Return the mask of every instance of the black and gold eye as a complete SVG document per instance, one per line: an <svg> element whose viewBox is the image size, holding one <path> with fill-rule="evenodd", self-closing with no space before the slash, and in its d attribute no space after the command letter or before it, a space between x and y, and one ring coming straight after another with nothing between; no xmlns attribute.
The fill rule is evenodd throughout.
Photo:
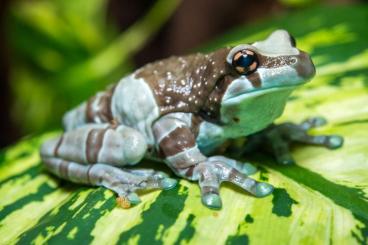
<svg viewBox="0 0 368 245"><path fill-rule="evenodd" d="M255 71L257 69L258 65L258 60L256 54L252 50L244 49L235 53L232 60L232 65L237 72L242 75L248 75Z"/></svg>

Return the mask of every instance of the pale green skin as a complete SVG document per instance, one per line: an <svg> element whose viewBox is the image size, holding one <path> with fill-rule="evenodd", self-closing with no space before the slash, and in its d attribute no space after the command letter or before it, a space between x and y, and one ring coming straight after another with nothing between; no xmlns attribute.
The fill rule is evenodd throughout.
<svg viewBox="0 0 368 245"><path fill-rule="evenodd" d="M235 97L234 100L229 103L223 102L222 112L224 117L231 118L234 116L233 111L238 111L236 115L239 119L239 123L236 123L230 120L225 125L221 126L206 122L201 125L201 133L197 138L198 145L201 151L208 153L215 149L226 140L247 136L251 134L259 131L265 128L281 115L283 111L289 96L296 87L297 86L288 87L286 88L282 87L261 91L255 91L250 93L243 97L241 96Z"/></svg>

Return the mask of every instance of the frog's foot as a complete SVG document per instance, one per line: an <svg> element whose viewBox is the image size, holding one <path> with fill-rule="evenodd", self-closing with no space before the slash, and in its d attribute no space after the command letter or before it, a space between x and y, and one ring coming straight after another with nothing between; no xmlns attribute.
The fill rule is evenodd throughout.
<svg viewBox="0 0 368 245"><path fill-rule="evenodd" d="M109 165L101 164L94 164L90 171L90 179L93 184L106 187L106 188L111 190L118 194L118 204L124 208L127 208L140 202L140 199L136 193L139 190L162 189L170 189L176 186L177 181L168 177L165 173L146 169L139 169L133 170L117 168Z"/></svg>
<svg viewBox="0 0 368 245"><path fill-rule="evenodd" d="M222 202L219 194L219 190L221 182L227 181L232 183L238 186L248 192L257 197L263 197L269 195L273 190L273 186L267 183L259 182L253 179L242 173L236 169L220 159L214 160L202 162L196 165L193 170L193 180L198 180L201 192L202 199L202 203L206 206L212 209L220 209L222 206Z"/></svg>
<svg viewBox="0 0 368 245"><path fill-rule="evenodd" d="M326 147L326 148L331 149L335 149L341 147L343 144L343 137L336 135L319 135L315 136L308 133L309 129L321 126L326 124L327 122L324 118L318 117L313 117L315 118L310 118L304 121L300 124L289 123L285 123L278 125L274 125L266 129L260 133L264 141L266 141L271 151L274 155L278 163L283 164L293 164L294 162L293 157L291 156L289 148L291 143L295 142Z"/></svg>
<svg viewBox="0 0 368 245"><path fill-rule="evenodd" d="M123 169L109 165L100 163L87 165L65 160L55 157L43 157L43 161L45 162L45 166L53 173L65 179L78 183L82 183L97 186L102 186L113 191L118 194L118 202L122 207L127 208L140 202L138 195L135 192L139 190L160 189L170 189L176 185L177 181L168 177L165 173L146 169Z"/></svg>

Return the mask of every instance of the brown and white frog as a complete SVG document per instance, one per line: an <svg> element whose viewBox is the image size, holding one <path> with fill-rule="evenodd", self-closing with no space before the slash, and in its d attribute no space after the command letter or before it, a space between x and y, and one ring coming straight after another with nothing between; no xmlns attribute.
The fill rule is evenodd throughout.
<svg viewBox="0 0 368 245"><path fill-rule="evenodd" d="M65 133L58 138L46 141L41 148L41 157L47 169L56 175L73 182L105 187L115 192L127 207L140 201L136 190L158 188L169 189L175 186L177 181L162 172L148 169L135 169L130 167L145 158L158 159L167 164L177 176L199 183L203 204L210 208L218 209L222 206L219 190L221 182L229 181L255 196L262 197L270 194L274 188L269 184L257 181L249 177L256 169L248 163L244 163L222 156L211 156L216 149L228 140L241 137L247 137L258 144L265 143L270 147L279 163L288 164L293 162L288 146L293 141L333 148L341 147L343 141L340 136L332 135L312 136L307 133L308 129L325 124L322 118L311 118L300 124L286 123L274 126L273 121L281 115L291 92L311 79L315 74L315 68L308 54L296 48L295 40L286 30L276 30L267 39L249 44L223 48L207 54L198 53L179 57L175 56L148 64L137 70L103 92L98 93L74 109L66 113L63 119Z"/></svg>

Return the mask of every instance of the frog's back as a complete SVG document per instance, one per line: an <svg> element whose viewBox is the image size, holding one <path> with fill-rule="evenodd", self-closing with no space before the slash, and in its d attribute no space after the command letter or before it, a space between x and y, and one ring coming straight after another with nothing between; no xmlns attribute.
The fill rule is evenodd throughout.
<svg viewBox="0 0 368 245"><path fill-rule="evenodd" d="M145 65L134 73L136 78L141 78L149 85L152 90L159 109L160 115L164 115L170 113L177 112L198 113L206 101L209 95L213 90L221 74L225 73L225 58L229 50L228 48L224 48L212 53L206 54L198 53L190 55L179 57L174 56L166 59ZM224 62L217 62L220 60Z"/></svg>
<svg viewBox="0 0 368 245"><path fill-rule="evenodd" d="M152 123L160 117L166 114L175 112L194 113L199 113L211 92L214 88L218 77L225 72L223 63L216 64L215 60L225 60L222 56L226 56L228 49L224 48L208 55L199 53L181 57L172 57L151 63L144 66L133 73L123 78L116 84L110 87L105 91L98 93L87 101L65 115L63 120L65 128L67 131L78 127L87 123L109 123L113 121L119 124L123 124L137 129L148 139L148 143L153 143L153 138L151 128Z"/></svg>

